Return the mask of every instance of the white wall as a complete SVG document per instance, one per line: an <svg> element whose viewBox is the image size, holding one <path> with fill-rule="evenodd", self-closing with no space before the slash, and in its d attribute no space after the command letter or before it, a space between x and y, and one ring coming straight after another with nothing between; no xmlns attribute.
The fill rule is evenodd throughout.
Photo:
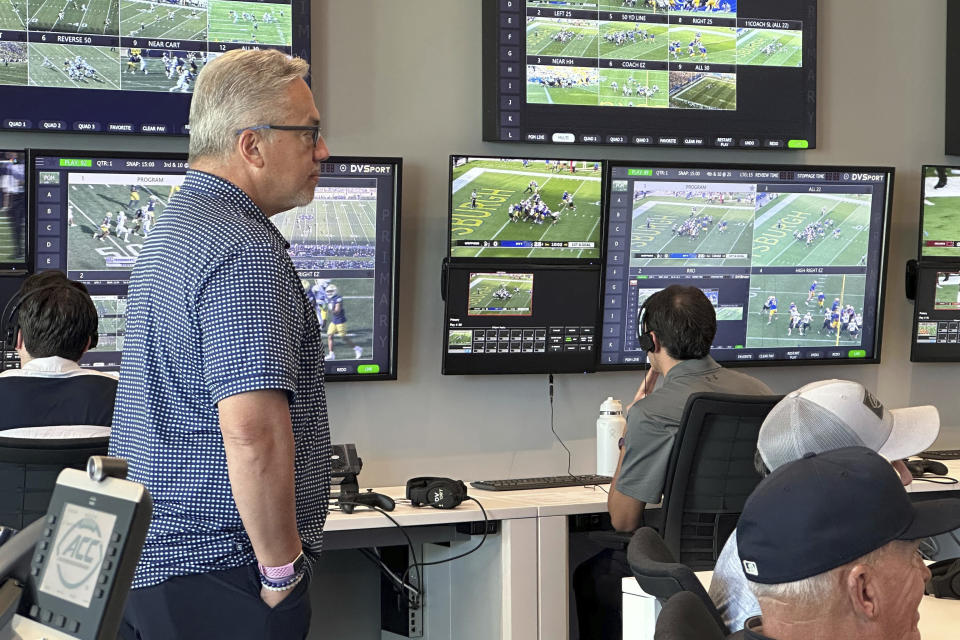
<svg viewBox="0 0 960 640"><path fill-rule="evenodd" d="M485 143L481 141L480 1L476 0L313 0L313 84L328 145L335 154L399 155L404 157L399 381L333 384L328 389L333 440L356 442L366 466L360 480L367 485L400 484L413 475L438 474L468 479L565 473L567 457L550 431L545 375L441 377L442 305L439 293L439 265L445 250L448 155L452 153L549 154L550 147ZM942 411L946 444L960 444L960 397L951 381L956 365L909 364L912 305L903 296L903 263L916 254L920 164L943 161L945 0L910 2L875 0L866 11L862 2L820 2L818 149L806 152L743 152L572 147L569 154L595 158L894 165L897 170L881 365L750 369L780 393L825 376L853 378L872 388L889 407L932 402ZM594 465L593 427L599 405L607 394L629 400L640 378L634 372L557 376L556 430L573 450L573 471L590 473ZM0 134L0 144L63 147L184 150L183 140L161 141L115 137L79 138L58 134Z"/></svg>

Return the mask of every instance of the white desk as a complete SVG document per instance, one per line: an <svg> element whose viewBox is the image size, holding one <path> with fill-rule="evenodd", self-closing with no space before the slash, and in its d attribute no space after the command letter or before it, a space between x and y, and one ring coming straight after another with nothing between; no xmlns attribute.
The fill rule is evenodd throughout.
<svg viewBox="0 0 960 640"><path fill-rule="evenodd" d="M489 519L500 521L500 532L490 537L479 551L452 563L425 568L423 580L428 599L424 612L427 638L449 638L452 629L462 640L500 638L504 640L556 640L568 637L570 584L568 515L605 513L608 486L495 492L470 489L469 493L483 504ZM452 510L439 510L427 507L415 508L400 502L390 515L407 528L418 547L422 543L426 560L440 559L469 550L480 540L476 535L468 539L452 531L452 524L483 520L478 505L469 501ZM358 508L353 514L330 512L325 529L325 548L330 550L406 544L393 524L379 513ZM960 485L943 485L917 481L908 487L908 492L960 491ZM376 490L399 500L404 497L404 487L389 487ZM960 461L946 461L951 476L960 478ZM469 607L462 606L462 593L468 594ZM937 611L941 603L930 604L930 611ZM430 543L450 542L449 548Z"/></svg>
<svg viewBox="0 0 960 640"><path fill-rule="evenodd" d="M572 487L558 489L493 492L470 489L470 495L482 503L490 520L500 521L500 534L490 536L478 552L450 563L424 568L423 578L426 595L424 638L449 638L453 628L458 639L555 640L568 637L570 577L567 515L606 512L607 493L598 487ZM443 558L472 549L481 538L450 535L451 524L483 520L479 507L470 500L450 511L399 503L404 494L404 487L388 487L375 490L399 501L391 516L406 528L418 546L424 544L424 561ZM406 543L394 525L381 514L358 507L352 514L331 511L325 527L325 548L331 550ZM451 547L438 547L430 542L451 542ZM460 594L459 600L454 600L453 593Z"/></svg>

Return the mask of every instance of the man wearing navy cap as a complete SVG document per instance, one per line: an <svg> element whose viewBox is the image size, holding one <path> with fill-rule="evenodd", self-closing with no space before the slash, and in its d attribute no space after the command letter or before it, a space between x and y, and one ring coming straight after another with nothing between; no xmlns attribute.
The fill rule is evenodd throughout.
<svg viewBox="0 0 960 640"><path fill-rule="evenodd" d="M918 552L919 540L960 527L960 501L945 499L912 504L890 463L869 448L857 446L809 455L778 468L758 486L745 505L736 533L743 571L760 603L762 616L747 620L743 637L749 640L807 640L823 638L856 638L860 640L920 640L918 608L930 573Z"/></svg>
<svg viewBox="0 0 960 640"><path fill-rule="evenodd" d="M890 461L905 486L911 482L912 476L901 459L915 455L929 447L938 437L940 423L938 411L934 406L921 406L887 410L873 394L859 383L846 380L825 380L808 384L786 395L769 413L760 429L757 447L762 476L811 452L816 453L852 446L866 446ZM738 553L736 535L730 535L717 560L710 586L709 594L728 628L733 631L741 629L747 619L760 614L760 608L744 577Z"/></svg>

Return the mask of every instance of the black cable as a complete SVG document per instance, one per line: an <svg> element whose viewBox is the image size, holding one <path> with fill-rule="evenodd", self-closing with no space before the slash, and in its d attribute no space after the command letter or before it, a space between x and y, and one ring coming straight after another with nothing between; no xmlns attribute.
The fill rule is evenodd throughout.
<svg viewBox="0 0 960 640"><path fill-rule="evenodd" d="M567 474L572 477L577 477L571 472L572 459L572 455L570 450L555 430L554 417L554 385L553 374L549 372L548 377L549 400L550 412L550 426L552 433L566 451L568 457Z"/></svg>
<svg viewBox="0 0 960 640"><path fill-rule="evenodd" d="M422 575L419 569L420 563L418 564L414 546L411 539L403 526L399 524L396 520L385 511L377 506L361 504L357 502L349 501L339 501L339 504L350 504L354 506L365 506L380 513L392 522L401 532L406 539L411 556L414 562L411 567L416 567L417 571L417 585L416 590L419 597L415 601L411 602L412 608L419 608L422 597ZM404 574L402 582L406 583L406 577L410 568L408 567Z"/></svg>
<svg viewBox="0 0 960 640"><path fill-rule="evenodd" d="M394 573L386 564L381 557L369 549L363 548L357 550L372 563L378 567L382 575L391 581L394 586L395 592L399 595L412 592L417 599L421 593L414 587L407 583L401 581L401 578ZM412 607L413 602L408 595L407 601Z"/></svg>
<svg viewBox="0 0 960 640"><path fill-rule="evenodd" d="M920 481L928 482L933 484L950 485L959 483L957 479L949 476L931 476L933 477L924 476L922 477L913 477L913 482Z"/></svg>
<svg viewBox="0 0 960 640"><path fill-rule="evenodd" d="M567 475L576 478L580 477L572 473L572 455L570 450L555 430L554 415L554 386L553 373L548 373L548 383L550 414L550 427L553 434L567 452L568 460ZM609 496L609 492L599 484L584 484L583 487L598 487Z"/></svg>
<svg viewBox="0 0 960 640"><path fill-rule="evenodd" d="M482 546L488 536L489 520L486 511L480 502L472 497L468 496L464 499L475 502L479 507L483 515L484 521L484 528L482 537L479 543L473 548L463 553L436 561L415 563L408 568L403 575L403 579L405 582L407 574L412 566L423 567L437 565L453 561L462 558L475 552Z"/></svg>

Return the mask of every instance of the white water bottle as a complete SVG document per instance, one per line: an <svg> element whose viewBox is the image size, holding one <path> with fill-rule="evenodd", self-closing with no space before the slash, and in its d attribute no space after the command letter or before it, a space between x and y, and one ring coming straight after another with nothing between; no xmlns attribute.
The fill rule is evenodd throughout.
<svg viewBox="0 0 960 640"><path fill-rule="evenodd" d="M623 415L621 402L613 397L609 397L602 403L597 421L597 475L614 476L619 458L619 440L624 433L626 421Z"/></svg>

